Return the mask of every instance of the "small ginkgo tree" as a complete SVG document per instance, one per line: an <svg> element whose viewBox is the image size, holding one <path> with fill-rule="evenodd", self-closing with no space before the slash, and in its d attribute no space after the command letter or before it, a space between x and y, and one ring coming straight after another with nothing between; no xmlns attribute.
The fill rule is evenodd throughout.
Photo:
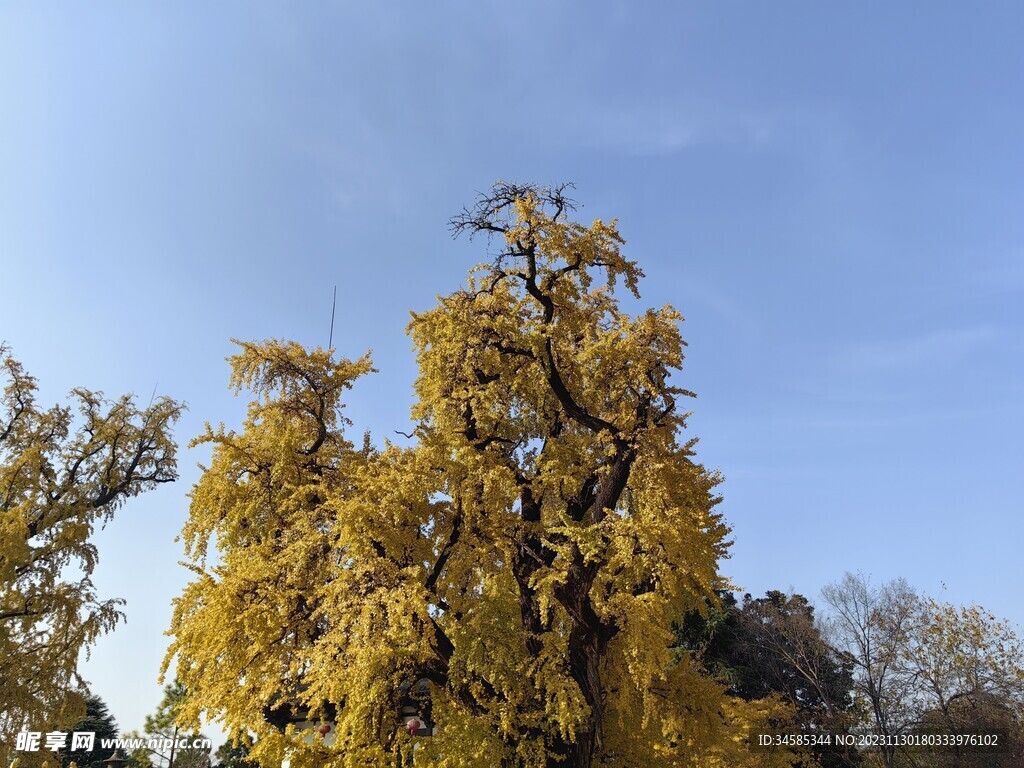
<svg viewBox="0 0 1024 768"><path fill-rule="evenodd" d="M79 691L85 685L78 671L78 657L122 620L122 599L100 596L92 580L99 556L94 536L130 498L176 479L176 447L171 430L185 406L168 398L157 398L141 409L130 394L112 399L80 387L71 392L68 405L45 407L38 401L38 384L5 345L0 344L0 765L6 765L17 733L68 726L85 713L85 700Z"/></svg>
<svg viewBox="0 0 1024 768"><path fill-rule="evenodd" d="M748 737L789 716L775 699L747 702L729 697L692 657L674 646L673 624L689 611L702 610L725 584L717 569L728 548L728 529L716 509L718 476L694 461L694 439L684 439L686 391L675 382L684 359L678 312L669 307L630 316L615 297L620 284L638 298L640 268L623 254L616 222L575 223L565 187L500 184L452 221L456 233L489 235L493 258L472 272L467 284L409 323L419 368L413 445L356 448L343 434L342 396L356 378L372 370L368 356L353 362L287 342L244 343L231 361L233 386L256 394L241 432L209 428L197 442L213 444L213 459L195 489L184 539L196 577L176 603L168 660L190 693L184 716L212 715L237 737L255 741L251 757L268 766L288 756L292 766L419 766L508 768L790 765L792 754L751 750ZM420 738L402 726L402 705L411 701L433 724L433 735ZM332 727L297 732L274 716L283 710Z"/></svg>

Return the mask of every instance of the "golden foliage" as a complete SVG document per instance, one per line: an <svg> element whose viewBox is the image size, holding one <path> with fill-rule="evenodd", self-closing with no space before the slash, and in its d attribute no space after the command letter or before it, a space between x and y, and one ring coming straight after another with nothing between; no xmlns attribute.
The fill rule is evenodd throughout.
<svg viewBox="0 0 1024 768"><path fill-rule="evenodd" d="M777 701L739 702L672 650L674 620L714 598L729 531L716 509L718 476L693 461L694 440L680 441L686 417L676 403L691 394L671 382L684 362L678 314L671 306L632 316L621 309L613 291L619 281L636 294L642 271L623 254L616 222L566 222L564 191L501 185L455 223L457 229L495 234L501 248L492 263L475 269L467 285L409 323L418 363L415 445L357 449L344 438L340 396L355 378L371 370L367 356L355 362L281 341L248 344L232 359L232 385L257 393L241 433L208 427L198 442L213 444L213 461L194 490L184 537L196 577L176 603L168 660L192 695L185 716L215 715L237 736L256 738L251 757L269 765L288 754L294 767L414 766L466 767L790 765L794 756L757 754L747 749L746 736L789 715ZM286 709L333 723L327 743L313 731L278 730L267 716ZM438 727L430 738L409 737L398 716L401 703L414 702Z"/></svg>
<svg viewBox="0 0 1024 768"><path fill-rule="evenodd" d="M183 406L165 397L140 410L129 395L112 401L82 388L70 394L78 409L62 405L43 410L36 402L36 383L6 349L0 346L0 370L5 381L0 407L0 703L0 762L6 762L5 747L20 729L38 730L74 721L82 710L82 698L71 690L80 682L76 670L79 654L121 619L120 600L99 598L91 580L98 554L91 540L95 528L106 523L125 500L157 485L175 479L175 446L169 433Z"/></svg>

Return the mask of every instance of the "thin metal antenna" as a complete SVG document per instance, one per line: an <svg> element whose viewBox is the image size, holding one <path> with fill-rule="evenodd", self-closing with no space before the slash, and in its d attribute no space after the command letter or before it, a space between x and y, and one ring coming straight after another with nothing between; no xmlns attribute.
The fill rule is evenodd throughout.
<svg viewBox="0 0 1024 768"><path fill-rule="evenodd" d="M158 380L154 386L153 391L151 397L147 406L147 412L151 409L159 383ZM144 427L148 427L149 421L153 414L149 413L146 417L144 424Z"/></svg>
<svg viewBox="0 0 1024 768"><path fill-rule="evenodd" d="M336 297L337 291L337 286L335 285L334 287L332 303L332 310L330 330L329 339L328 350L332 349L333 341L333 330L335 318Z"/></svg>

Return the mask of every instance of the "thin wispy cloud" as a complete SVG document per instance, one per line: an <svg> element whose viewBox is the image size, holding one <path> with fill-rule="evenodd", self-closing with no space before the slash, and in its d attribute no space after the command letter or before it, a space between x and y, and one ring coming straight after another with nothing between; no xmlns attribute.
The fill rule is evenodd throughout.
<svg viewBox="0 0 1024 768"><path fill-rule="evenodd" d="M989 295L1001 294L1013 292L1024 291L1024 253L1018 252L978 270L970 276L970 282L973 290Z"/></svg>
<svg viewBox="0 0 1024 768"><path fill-rule="evenodd" d="M695 119L682 116L636 120L635 118L617 126L611 126L606 138L613 144L617 138L623 148L635 154L648 155L669 154L693 147L717 143L743 145L756 145L765 143L771 135L773 123L769 118L750 115L734 115L699 118Z"/></svg>
<svg viewBox="0 0 1024 768"><path fill-rule="evenodd" d="M994 342L998 332L993 326L983 325L974 327L938 330L915 336L893 339L879 339L848 344L836 351L831 360L832 367L841 372L883 373L912 371L926 367L945 366L956 364L975 351Z"/></svg>
<svg viewBox="0 0 1024 768"><path fill-rule="evenodd" d="M855 140L854 131L847 116L829 105L808 102L763 109L751 104L730 106L680 102L677 98L673 103L645 103L628 110L612 112L603 107L597 112L590 112L591 105L586 105L585 117L572 121L572 141L592 148L626 152L635 155L667 155L696 148L717 145L757 149L776 146L797 147L801 152L828 159L846 155L849 144Z"/></svg>
<svg viewBox="0 0 1024 768"><path fill-rule="evenodd" d="M804 374L792 380L791 391L803 399L803 406L816 402L848 409L840 417L847 418L851 408L901 408L903 415L920 413L922 386L932 393L953 383L967 367L966 362L975 356L990 357L997 344L1007 344L1007 335L994 325L979 324L960 328L938 329L902 337L865 339L840 343L816 359L805 359Z"/></svg>
<svg viewBox="0 0 1024 768"><path fill-rule="evenodd" d="M670 110L658 105L643 107L633 111L613 113L604 112L584 121L583 143L592 148L622 151L635 155L666 155L692 148L712 144L758 145L766 143L773 135L777 120L771 116L744 112L729 113L711 112L698 106L681 111L676 103Z"/></svg>
<svg viewBox="0 0 1024 768"><path fill-rule="evenodd" d="M861 413L851 416L838 415L813 417L787 416L787 422L808 428L829 430L840 429L849 429L854 431L900 429L924 427L941 423L967 425L981 423L993 419L1019 418L1024 410L1024 406L1014 405L999 405L995 406L968 408L931 408L919 410L902 410L898 413L887 413L882 415L872 416Z"/></svg>

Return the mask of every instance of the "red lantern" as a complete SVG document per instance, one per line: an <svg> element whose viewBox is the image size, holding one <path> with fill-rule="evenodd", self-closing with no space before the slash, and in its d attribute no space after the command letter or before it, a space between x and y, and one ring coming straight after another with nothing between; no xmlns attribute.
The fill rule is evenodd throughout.
<svg viewBox="0 0 1024 768"><path fill-rule="evenodd" d="M323 724L317 729L319 733L322 737L326 736L333 728L327 724Z"/></svg>
<svg viewBox="0 0 1024 768"><path fill-rule="evenodd" d="M406 725L410 735L415 735L415 732L421 728L422 728L422 723L418 719L414 717L407 722Z"/></svg>

